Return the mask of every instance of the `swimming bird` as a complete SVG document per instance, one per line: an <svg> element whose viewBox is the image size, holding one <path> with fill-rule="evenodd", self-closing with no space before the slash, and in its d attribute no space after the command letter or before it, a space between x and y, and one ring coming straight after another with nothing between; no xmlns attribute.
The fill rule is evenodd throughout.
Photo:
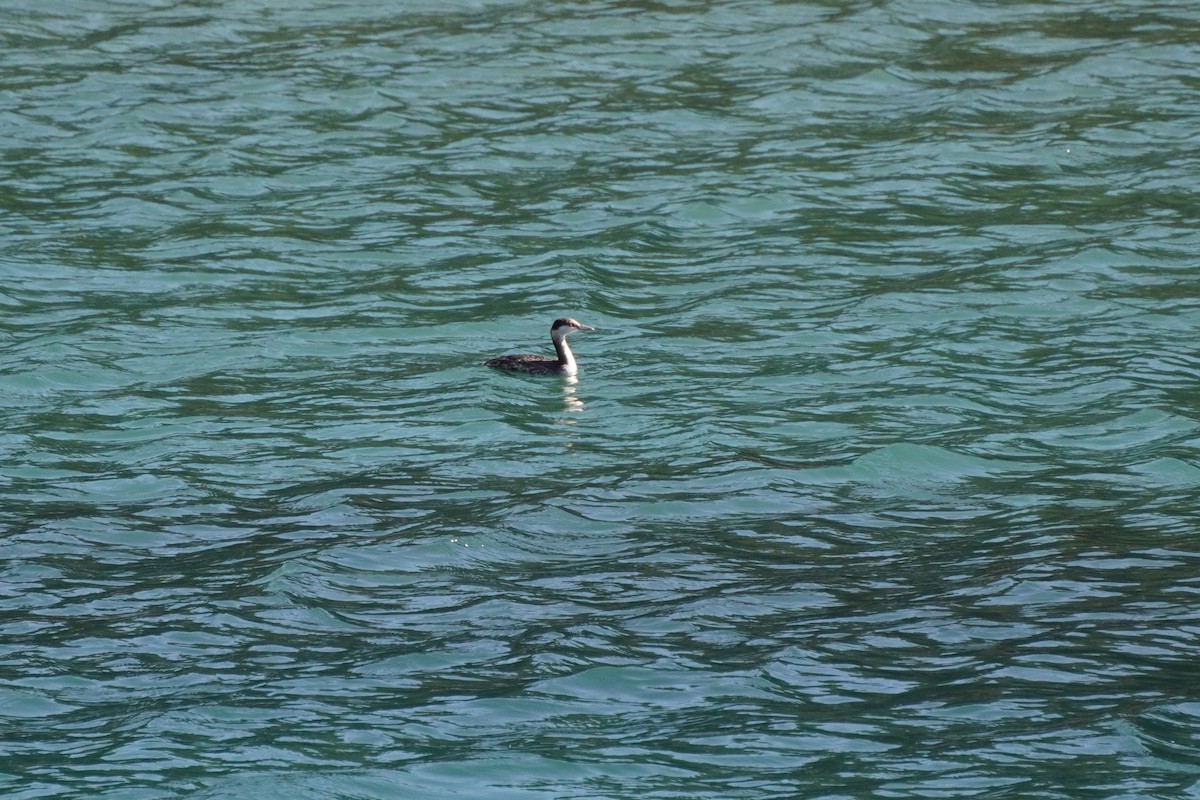
<svg viewBox="0 0 1200 800"><path fill-rule="evenodd" d="M577 373L577 365L573 354L566 340L567 335L577 330L584 331L592 331L596 329L569 318L556 319L551 328L551 338L557 353L557 358L526 354L501 356L487 361L485 365L494 369L540 375L551 375L572 376Z"/></svg>

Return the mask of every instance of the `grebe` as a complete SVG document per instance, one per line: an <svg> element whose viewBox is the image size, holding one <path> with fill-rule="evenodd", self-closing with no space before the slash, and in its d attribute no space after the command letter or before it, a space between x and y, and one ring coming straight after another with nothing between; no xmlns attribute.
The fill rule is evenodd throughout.
<svg viewBox="0 0 1200 800"><path fill-rule="evenodd" d="M486 366L501 370L541 375L553 375L572 376L577 373L577 366L573 354L566 341L566 336L576 330L591 331L596 329L583 325L572 318L561 318L554 321L551 330L551 338L557 352L557 359L527 354L501 356L485 362Z"/></svg>

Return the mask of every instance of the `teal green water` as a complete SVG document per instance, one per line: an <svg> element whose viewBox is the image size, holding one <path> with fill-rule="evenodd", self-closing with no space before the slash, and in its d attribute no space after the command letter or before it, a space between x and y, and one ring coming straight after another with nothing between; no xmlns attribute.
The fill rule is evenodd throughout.
<svg viewBox="0 0 1200 800"><path fill-rule="evenodd" d="M1200 12L1193 2L694 2L129 3L52 0L0 8L0 569L0 793L6 798L571 798L1200 798L1200 352L1199 230ZM578 382L511 377L481 367L494 354L549 350L549 322L567 313L600 330L576 335Z"/></svg>

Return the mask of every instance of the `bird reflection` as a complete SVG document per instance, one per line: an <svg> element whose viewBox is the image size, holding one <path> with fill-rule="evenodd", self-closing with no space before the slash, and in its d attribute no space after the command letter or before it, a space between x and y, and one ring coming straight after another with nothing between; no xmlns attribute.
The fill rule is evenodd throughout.
<svg viewBox="0 0 1200 800"><path fill-rule="evenodd" d="M580 412L584 410L584 401L576 394L578 379L575 375L564 377L563 386L563 399L565 412L574 413Z"/></svg>

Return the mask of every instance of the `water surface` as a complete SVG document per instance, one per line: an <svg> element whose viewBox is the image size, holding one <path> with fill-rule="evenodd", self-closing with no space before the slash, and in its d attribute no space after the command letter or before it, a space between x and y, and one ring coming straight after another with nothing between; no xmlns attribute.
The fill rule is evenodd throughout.
<svg viewBox="0 0 1200 800"><path fill-rule="evenodd" d="M108 3L62 0L0 9L0 142L0 720L0 789L9 798L493 798L1200 797L1200 704L1195 681L1200 614L1195 498L1200 485L1200 284L1195 271L1199 13L1190 3L704 2ZM572 337L582 368L577 383L506 376L480 366L501 352L549 351L548 324L566 313L600 330Z"/></svg>

